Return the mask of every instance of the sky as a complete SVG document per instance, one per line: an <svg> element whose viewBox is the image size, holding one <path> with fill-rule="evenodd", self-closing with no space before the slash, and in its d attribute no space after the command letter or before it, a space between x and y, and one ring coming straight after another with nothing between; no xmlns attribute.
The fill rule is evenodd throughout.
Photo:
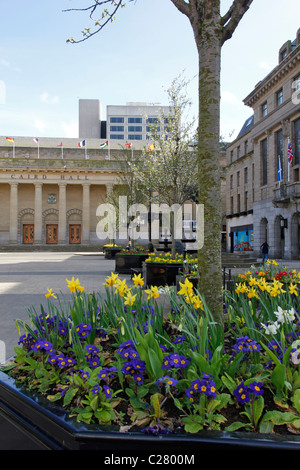
<svg viewBox="0 0 300 470"><path fill-rule="evenodd" d="M120 11L115 20L97 35L79 44L67 44L67 38L81 39L81 29L93 26L86 12L64 12L63 10L73 8L84 8L92 4L92 0L1 0L0 8L0 136L63 137L78 138L78 99L97 99L101 101L105 121L107 105L122 105L128 102L141 102L168 104L166 90L174 79L181 75L190 82L187 92L192 101L192 116L197 114L198 58L192 30L187 18L178 11L170 0L135 0ZM300 0L254 0L249 10L245 15L233 36L223 47L221 73L221 134L225 140L230 141L236 137L244 122L252 114L252 110L243 104L243 100L254 88L278 63L278 50L289 39L294 40L300 24ZM221 12L226 12L233 0L221 0Z"/></svg>

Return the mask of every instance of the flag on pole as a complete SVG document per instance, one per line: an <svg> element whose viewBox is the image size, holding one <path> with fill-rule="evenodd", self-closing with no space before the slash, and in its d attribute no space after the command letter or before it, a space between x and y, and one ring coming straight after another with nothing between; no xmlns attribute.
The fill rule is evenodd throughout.
<svg viewBox="0 0 300 470"><path fill-rule="evenodd" d="M291 166L293 158L293 153L290 138L288 141L288 161Z"/></svg>
<svg viewBox="0 0 300 470"><path fill-rule="evenodd" d="M102 149L108 146L108 141L104 142L106 143L100 144L100 148Z"/></svg>
<svg viewBox="0 0 300 470"><path fill-rule="evenodd" d="M58 147L63 147L63 143L61 141L61 143L56 146Z"/></svg>
<svg viewBox="0 0 300 470"><path fill-rule="evenodd" d="M84 140L78 143L79 148L80 147L84 147L85 145L85 140Z"/></svg>
<svg viewBox="0 0 300 470"><path fill-rule="evenodd" d="M125 143L125 146L129 148L132 148L133 146L133 144L131 143Z"/></svg>
<svg viewBox="0 0 300 470"><path fill-rule="evenodd" d="M6 137L6 141L14 143L15 139L14 138Z"/></svg>
<svg viewBox="0 0 300 470"><path fill-rule="evenodd" d="M282 166L281 168L281 163L280 154L278 157L278 181L280 182L282 179L283 175Z"/></svg>

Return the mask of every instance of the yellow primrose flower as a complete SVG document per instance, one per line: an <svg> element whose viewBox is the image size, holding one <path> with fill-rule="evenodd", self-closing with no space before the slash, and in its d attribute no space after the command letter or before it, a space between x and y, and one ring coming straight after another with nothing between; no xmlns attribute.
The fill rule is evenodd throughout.
<svg viewBox="0 0 300 470"><path fill-rule="evenodd" d="M159 297L159 292L156 290L158 289L157 286L151 286L151 288L150 289L146 289L145 292L146 293L148 294L148 299L152 298L153 296L155 299Z"/></svg>
<svg viewBox="0 0 300 470"><path fill-rule="evenodd" d="M138 285L142 286L144 285L144 281L142 277L141 278L141 273L137 274L139 275L134 274L134 276L132 278L133 281L135 286L140 286Z"/></svg>
<svg viewBox="0 0 300 470"><path fill-rule="evenodd" d="M74 277L74 275L70 281L67 278L66 280L68 284L68 286L70 290L70 292L75 292L77 288L81 293L84 289L84 287L79 285L81 284L80 283L78 277L75 281Z"/></svg>
<svg viewBox="0 0 300 470"><path fill-rule="evenodd" d="M133 306L132 305L134 304L137 294L133 295L132 295L130 291L128 290L126 294L125 300L124 304L127 305Z"/></svg>
<svg viewBox="0 0 300 470"><path fill-rule="evenodd" d="M46 298L52 297L56 299L57 299L57 296L53 293L53 289L52 288L48 289L50 288L47 288L48 293L46 294L45 295Z"/></svg>
<svg viewBox="0 0 300 470"><path fill-rule="evenodd" d="M292 294L296 294L294 295L298 296L297 286L295 284L291 283L290 282L289 289L289 293Z"/></svg>

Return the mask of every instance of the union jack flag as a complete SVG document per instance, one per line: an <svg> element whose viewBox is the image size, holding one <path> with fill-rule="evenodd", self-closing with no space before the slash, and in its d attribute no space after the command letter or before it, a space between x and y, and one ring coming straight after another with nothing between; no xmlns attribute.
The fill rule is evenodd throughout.
<svg viewBox="0 0 300 470"><path fill-rule="evenodd" d="M293 157L293 153L291 143L289 138L288 145L288 160L289 164L292 164Z"/></svg>

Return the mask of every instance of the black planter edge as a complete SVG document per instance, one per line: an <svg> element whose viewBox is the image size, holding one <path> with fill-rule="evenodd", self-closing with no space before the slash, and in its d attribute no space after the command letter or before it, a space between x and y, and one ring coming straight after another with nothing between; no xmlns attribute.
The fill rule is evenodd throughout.
<svg viewBox="0 0 300 470"><path fill-rule="evenodd" d="M158 450L167 452L171 450L182 451L189 451L212 450L218 448L225 450L239 450L245 448L252 448L256 450L300 450L300 440L299 436L268 435L249 433L238 433L203 431L196 435L184 434L167 434L156 436L146 435L142 433L135 432L122 433L112 427L107 426L105 431L95 425L85 426L68 419L65 412L62 408L50 403L45 397L39 396L23 390L22 386L17 385L15 380L0 371L0 413L13 421L18 428L44 444L46 448L54 450L132 450Z"/></svg>

